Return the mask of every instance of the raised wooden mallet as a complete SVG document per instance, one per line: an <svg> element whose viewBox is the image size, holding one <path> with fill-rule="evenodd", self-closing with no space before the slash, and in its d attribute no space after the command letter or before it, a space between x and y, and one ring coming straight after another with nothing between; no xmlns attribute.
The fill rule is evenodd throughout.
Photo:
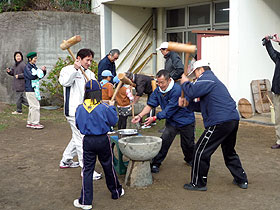
<svg viewBox="0 0 280 210"><path fill-rule="evenodd" d="M187 77L188 75L188 61L190 53L194 53L196 50L196 45L191 45L189 42L188 44L173 42L168 42L168 46L167 50L171 51L180 52L184 52L186 53L185 60L184 73ZM183 106L187 106L188 104L187 100L184 100L183 105ZM185 99L183 90L182 89L181 98Z"/></svg>
<svg viewBox="0 0 280 210"><path fill-rule="evenodd" d="M125 73L120 73L119 72L118 77L120 81L117 86L111 99L111 101L114 101L117 93L124 82L125 85L126 84L127 84L131 86L136 87L136 84L134 83L129 79L125 76Z"/></svg>
<svg viewBox="0 0 280 210"><path fill-rule="evenodd" d="M65 41L64 39L61 45L60 43L60 48L63 50L67 50L71 56L74 61L74 63L76 59L73 53L70 48L72 46L76 44L81 41L81 37L78 35L77 35ZM88 77L82 68L80 68L80 69L87 81L89 81L89 78Z"/></svg>

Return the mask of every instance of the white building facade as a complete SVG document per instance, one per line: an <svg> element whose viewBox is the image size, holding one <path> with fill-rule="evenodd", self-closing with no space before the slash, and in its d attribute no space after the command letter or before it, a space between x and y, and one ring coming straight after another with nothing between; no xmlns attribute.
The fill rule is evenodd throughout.
<svg viewBox="0 0 280 210"><path fill-rule="evenodd" d="M196 44L198 42L196 33L192 31L217 30L229 31L229 35L223 37L220 41L216 39L206 39L201 40L201 58L210 60L212 69L228 88L232 96L237 103L240 98L246 98L253 104L251 89L250 84L252 80L263 79L268 79L272 81L274 70L274 65L261 43L262 38L267 34L280 33L280 0L274 0L168 0L95 0L92 7L100 13L101 49L101 57L103 57L108 53L110 49L117 48L122 51L120 58L116 64L118 66L117 72L123 72L132 68L137 69L146 74L153 74L164 66L164 59L160 52L156 52L155 48L159 46L162 41L173 41ZM276 50L280 51L280 47L276 44L273 44ZM151 25L144 25L148 21ZM214 45L210 43L219 43ZM182 58L185 56L181 54Z"/></svg>

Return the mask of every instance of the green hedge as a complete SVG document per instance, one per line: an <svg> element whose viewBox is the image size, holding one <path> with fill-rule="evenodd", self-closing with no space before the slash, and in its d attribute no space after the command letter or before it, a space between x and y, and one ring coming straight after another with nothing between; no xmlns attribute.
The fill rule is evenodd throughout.
<svg viewBox="0 0 280 210"><path fill-rule="evenodd" d="M47 78L42 80L41 86L40 90L47 95L47 99L48 100L43 103L50 104L54 105L53 104L55 101L55 105L62 106L63 106L63 88L58 81L61 69L66 66L69 65L73 64L74 62L70 56L69 56L64 60L60 58L59 58L56 64L52 70L48 72L48 74ZM91 71L95 73L97 79L98 68L98 65L94 60L89 68Z"/></svg>
<svg viewBox="0 0 280 210"><path fill-rule="evenodd" d="M64 11L72 11L86 13L90 13L91 11L91 0L0 0L0 12L21 11L42 10Z"/></svg>

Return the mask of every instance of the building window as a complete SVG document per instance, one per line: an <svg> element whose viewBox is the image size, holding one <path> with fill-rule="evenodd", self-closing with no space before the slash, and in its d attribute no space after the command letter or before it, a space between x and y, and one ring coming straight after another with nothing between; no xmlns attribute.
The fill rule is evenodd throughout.
<svg viewBox="0 0 280 210"><path fill-rule="evenodd" d="M229 22L229 2L223 2L219 3L215 3L215 23L225 23Z"/></svg>
<svg viewBox="0 0 280 210"><path fill-rule="evenodd" d="M206 5L193 6L189 7L189 26L202 25L210 24L210 4L206 4Z"/></svg>
<svg viewBox="0 0 280 210"><path fill-rule="evenodd" d="M183 33L181 32L176 32L174 33L167 33L167 41L169 41L183 43ZM181 58L182 58L183 54L184 53L178 53Z"/></svg>
<svg viewBox="0 0 280 210"><path fill-rule="evenodd" d="M177 9L167 10L167 22L166 24L168 28L171 27L176 27L185 26L185 8L179 8L181 9Z"/></svg>
<svg viewBox="0 0 280 210"><path fill-rule="evenodd" d="M212 3L203 3L190 5L186 5L181 8L166 8L166 20L165 37L167 41L183 42L185 43L190 42L197 45L196 34L191 32L194 30L229 30L229 0L212 0Z"/></svg>
<svg viewBox="0 0 280 210"><path fill-rule="evenodd" d="M197 38L196 34L195 34L190 31L187 32L188 36L187 35L188 39L187 42L190 42L192 44L197 44Z"/></svg>
<svg viewBox="0 0 280 210"><path fill-rule="evenodd" d="M175 33L167 33L167 41L179 42L182 43L183 41L183 34L182 32L179 32Z"/></svg>

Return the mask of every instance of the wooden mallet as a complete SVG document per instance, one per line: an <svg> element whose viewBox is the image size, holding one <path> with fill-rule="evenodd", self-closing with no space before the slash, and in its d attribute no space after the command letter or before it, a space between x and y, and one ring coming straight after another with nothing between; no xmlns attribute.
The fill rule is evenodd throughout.
<svg viewBox="0 0 280 210"><path fill-rule="evenodd" d="M137 85L134 83L129 79L125 76L125 73L120 73L119 72L118 77L120 81L117 86L111 99L111 101L114 101L117 93L124 82L125 85L126 84L130 85L134 87Z"/></svg>
<svg viewBox="0 0 280 210"><path fill-rule="evenodd" d="M72 46L76 44L81 41L81 37L78 35L76 35L66 41L64 39L62 43L60 46L61 49L63 50L67 50L71 56L74 61L74 63L76 59L73 53L70 48ZM88 82L89 80L89 78L88 77L82 68L80 68L81 71L85 77Z"/></svg>
<svg viewBox="0 0 280 210"><path fill-rule="evenodd" d="M188 61L190 53L194 53L196 50L196 45L187 44L174 42L168 42L168 46L167 50L171 51L180 52L184 52L186 53L185 60L184 73L187 77L188 75ZM184 99L183 106L187 106L189 101L185 100ZM183 89L181 93L181 98L185 99Z"/></svg>

